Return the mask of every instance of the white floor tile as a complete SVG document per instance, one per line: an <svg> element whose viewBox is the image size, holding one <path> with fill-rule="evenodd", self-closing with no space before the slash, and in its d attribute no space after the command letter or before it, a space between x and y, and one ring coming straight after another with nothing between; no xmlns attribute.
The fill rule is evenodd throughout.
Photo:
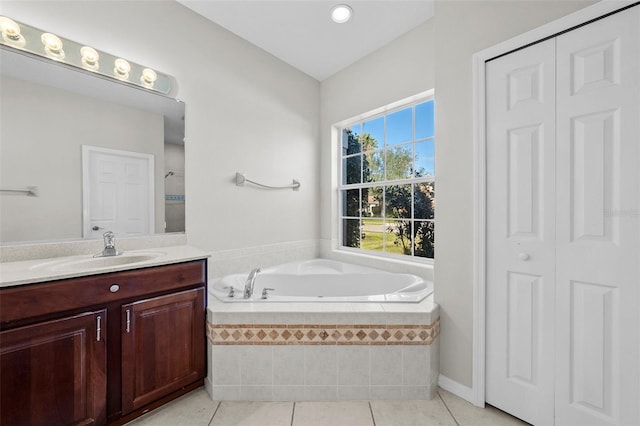
<svg viewBox="0 0 640 426"><path fill-rule="evenodd" d="M213 426L290 426L293 409L293 402L247 402L223 401L220 405L210 425Z"/></svg>
<svg viewBox="0 0 640 426"><path fill-rule="evenodd" d="M294 403L290 401L280 402L212 401L205 390L200 388L127 424L133 426L321 426L434 426L486 426L523 426L525 423L493 407L481 409L454 395L441 389L433 400L427 401L375 400L370 402L364 401L328 401L300 402ZM299 392L302 387L297 387Z"/></svg>
<svg viewBox="0 0 640 426"><path fill-rule="evenodd" d="M296 402L293 421L293 426L373 426L374 424L368 402L364 401L332 401L328 402Z"/></svg>
<svg viewBox="0 0 640 426"><path fill-rule="evenodd" d="M487 405L484 409L475 406L467 401L456 396L440 388L437 393L440 395L460 426L517 426L526 425L528 424L512 416L493 407Z"/></svg>
<svg viewBox="0 0 640 426"><path fill-rule="evenodd" d="M440 399L438 397L428 401L371 401L371 407L375 421L376 426L456 426L455 422Z"/></svg>
<svg viewBox="0 0 640 426"><path fill-rule="evenodd" d="M219 403L211 399L205 390L202 388L191 392L165 405L134 420L126 425L137 426L207 426L209 423Z"/></svg>

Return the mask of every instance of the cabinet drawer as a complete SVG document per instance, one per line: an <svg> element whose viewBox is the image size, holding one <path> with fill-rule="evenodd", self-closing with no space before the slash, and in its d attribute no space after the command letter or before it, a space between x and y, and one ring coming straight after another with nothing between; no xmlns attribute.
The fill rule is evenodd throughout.
<svg viewBox="0 0 640 426"><path fill-rule="evenodd" d="M97 275L3 289L0 293L0 325L5 329L13 321L31 318L97 305L198 285L206 283L206 259L189 262Z"/></svg>

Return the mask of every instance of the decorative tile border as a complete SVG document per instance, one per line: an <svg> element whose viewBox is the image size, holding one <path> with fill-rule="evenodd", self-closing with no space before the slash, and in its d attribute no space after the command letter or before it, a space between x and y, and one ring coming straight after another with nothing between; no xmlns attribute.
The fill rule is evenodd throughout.
<svg viewBox="0 0 640 426"><path fill-rule="evenodd" d="M215 324L207 323L207 335L210 342L214 345L429 345L438 337L440 330L439 318L430 325L351 325L279 324L272 325L266 324Z"/></svg>

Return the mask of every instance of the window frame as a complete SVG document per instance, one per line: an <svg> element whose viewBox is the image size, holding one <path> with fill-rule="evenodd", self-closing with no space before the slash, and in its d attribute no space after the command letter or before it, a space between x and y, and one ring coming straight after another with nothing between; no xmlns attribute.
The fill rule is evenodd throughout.
<svg viewBox="0 0 640 426"><path fill-rule="evenodd" d="M387 168L385 163L384 180L369 182L363 182L362 175L363 171L361 166L360 183L352 184L345 184L343 178L344 169L342 161L348 158L363 157L366 152L386 152L389 148L394 149L398 147L410 147L414 159L415 157L416 143L433 140L435 153L435 147L436 131L434 122L434 132L432 136L415 140L415 106L435 99L435 91L432 89L339 122L333 125L334 133L334 145L337 150L334 178L336 180L334 220L337 222L333 232L337 243L333 248L339 251L381 258L385 258L423 264L433 264L434 258L415 256L415 245L411 243L411 254L401 254L370 250L359 247L349 247L344 245L343 231L345 219L359 219L362 226L363 215L360 211L358 217L348 216L343 209L342 191L349 190L359 190L363 188L380 187L384 188L397 185L410 185L411 209L410 218L398 219L385 217L384 210L386 203L386 191L384 191L381 202L383 210L379 219L384 226L396 220L409 220L411 225L411 235L413 235L415 224L421 222L429 222L435 224L435 211L432 219L414 219L414 193L416 184L428 182L435 182L435 160L434 164L434 175L416 178L414 169L410 178L386 180ZM343 130L352 126L392 114L409 107L413 107L411 139L405 142L389 145L385 145L372 151L361 150L360 152L343 156ZM387 241L387 232L383 232L383 242ZM386 140L387 128L385 119L384 134ZM360 192L360 201L362 196Z"/></svg>

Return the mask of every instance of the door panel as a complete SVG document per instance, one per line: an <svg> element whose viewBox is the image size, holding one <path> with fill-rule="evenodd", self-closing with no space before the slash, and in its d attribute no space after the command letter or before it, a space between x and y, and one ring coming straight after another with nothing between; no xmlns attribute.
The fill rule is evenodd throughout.
<svg viewBox="0 0 640 426"><path fill-rule="evenodd" d="M557 37L558 114L557 119L557 240L556 307L557 327L556 424L604 425L611 424L640 424L640 317L638 313L640 273L640 151L638 147L640 131L640 8L637 6Z"/></svg>
<svg viewBox="0 0 640 426"><path fill-rule="evenodd" d="M508 220L509 238L521 237L540 238L540 212L538 208L544 205L539 191L544 175L540 173L540 151L543 143L540 139L542 135L542 126L538 124L533 126L509 130L507 138L508 142L508 197Z"/></svg>
<svg viewBox="0 0 640 426"><path fill-rule="evenodd" d="M542 277L533 275L509 272L507 282L507 353L508 365L507 376L510 380L533 386L537 385L539 362L538 355L543 349L539 347L541 340L539 335L540 305L540 300L542 284Z"/></svg>
<svg viewBox="0 0 640 426"><path fill-rule="evenodd" d="M613 379L612 356L620 342L612 327L614 318L619 314L617 289L601 285L574 281L570 283L571 289L571 324L570 359L571 371L569 387L571 396L571 403L589 410L594 410L611 417L612 413Z"/></svg>
<svg viewBox="0 0 640 426"><path fill-rule="evenodd" d="M570 178L571 206L571 240L612 241L610 224L605 219L605 212L612 206L615 192L615 182L619 182L619 163L613 154L620 152L620 140L615 134L619 127L619 115L617 111L611 110L571 118L570 155L570 166L571 174Z"/></svg>
<svg viewBox="0 0 640 426"><path fill-rule="evenodd" d="M122 306L122 412L126 414L204 377L205 373L205 310L204 288L199 288L128 304Z"/></svg>
<svg viewBox="0 0 640 426"><path fill-rule="evenodd" d="M0 403L0 424L17 426L60 425L101 425L106 423L106 347L105 343L106 311L102 310L0 332L2 344L0 351L1 376Z"/></svg>
<svg viewBox="0 0 640 426"><path fill-rule="evenodd" d="M553 383L554 249L555 230L554 226L555 126L555 40L550 40L487 63L487 161L487 233L486 378L486 401L531 423L548 424L553 422Z"/></svg>

